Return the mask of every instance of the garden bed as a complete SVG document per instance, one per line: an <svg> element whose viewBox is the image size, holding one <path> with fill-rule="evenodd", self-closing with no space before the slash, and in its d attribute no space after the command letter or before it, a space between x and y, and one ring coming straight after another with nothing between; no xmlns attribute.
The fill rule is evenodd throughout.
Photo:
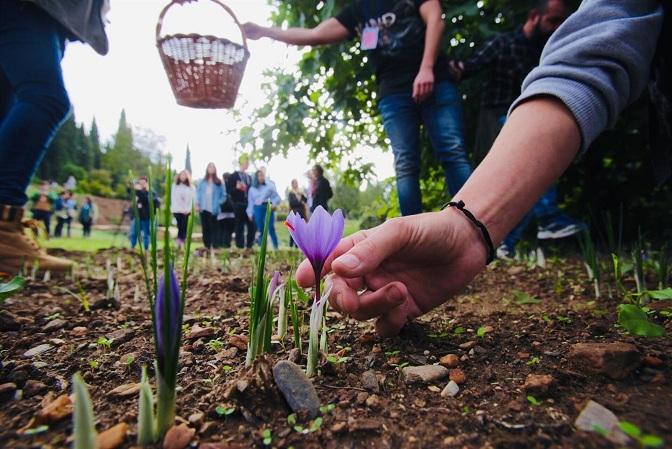
<svg viewBox="0 0 672 449"><path fill-rule="evenodd" d="M287 419L291 412L267 375L275 361L296 356L290 336L251 369L245 369L245 351L252 258L234 255L226 259L197 258L187 299L177 406L178 418L196 431L192 443L217 443L213 448L284 447L307 448L601 448L620 447L594 432L578 431L573 423L589 399L594 400L645 431L672 443L672 344L668 338L632 338L614 326L617 300L592 300L592 287L578 261L553 260L543 269L498 262L478 277L465 292L444 306L407 326L399 337L384 340L374 336L372 323L359 323L329 311L329 355L314 383L323 406L320 420ZM24 291L8 300L0 310L0 361L0 447L69 447L72 428L70 419L26 427L43 406L62 394L70 392L72 374L81 372L91 391L99 432L123 421L130 426L122 447L135 446L140 366L152 368L154 353L151 324L140 268L131 252L113 249L91 256L68 254L81 262L74 279L32 280ZM578 356L576 343L633 343L637 354L636 366L609 366L602 375ZM423 383L409 383L403 373L406 367L442 363L450 368L450 378L460 385L454 398L441 393L449 378ZM123 270L118 276L121 304L106 303L106 259L116 264L119 257ZM289 272L285 252L269 254L269 267ZM82 310L81 299L89 299L91 311ZM25 352L41 346L44 352L31 356ZM672 302L659 302L670 310ZM663 323L670 333L672 322ZM529 374L548 375L528 379Z"/></svg>

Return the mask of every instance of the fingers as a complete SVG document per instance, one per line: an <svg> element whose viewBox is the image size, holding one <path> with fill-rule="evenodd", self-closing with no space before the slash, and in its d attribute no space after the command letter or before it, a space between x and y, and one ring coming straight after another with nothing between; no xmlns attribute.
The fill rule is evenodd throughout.
<svg viewBox="0 0 672 449"><path fill-rule="evenodd" d="M413 85L413 89L412 98L417 102L419 98L420 92L419 94L420 87L420 83L416 81Z"/></svg>
<svg viewBox="0 0 672 449"><path fill-rule="evenodd" d="M363 321L390 313L394 309L398 307L406 301L408 295L408 291L405 285L400 282L392 282L383 288L370 292L365 292L357 298L358 302L344 303L345 310L356 308L355 310L348 312L352 317L360 321ZM344 298L346 300L351 298Z"/></svg>

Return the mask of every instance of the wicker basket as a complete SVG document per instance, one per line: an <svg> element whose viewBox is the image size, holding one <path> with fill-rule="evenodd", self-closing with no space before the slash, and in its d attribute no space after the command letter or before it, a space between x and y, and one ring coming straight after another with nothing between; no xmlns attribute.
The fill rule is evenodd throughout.
<svg viewBox="0 0 672 449"><path fill-rule="evenodd" d="M242 35L242 46L227 39L207 35L191 34L178 34L161 36L164 15L177 2L173 1L162 10L156 28L156 37L157 45L162 62L178 104L189 107L214 109L219 108L230 108L234 106L247 61L250 55L244 33L233 11L218 0L211 0L219 5L231 16Z"/></svg>

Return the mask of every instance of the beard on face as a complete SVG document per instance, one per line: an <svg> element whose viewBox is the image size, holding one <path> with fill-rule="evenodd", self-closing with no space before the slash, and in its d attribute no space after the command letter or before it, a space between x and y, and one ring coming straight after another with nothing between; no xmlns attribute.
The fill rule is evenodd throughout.
<svg viewBox="0 0 672 449"><path fill-rule="evenodd" d="M552 32L544 32L541 27L541 19L535 26L532 33L531 40L540 46L544 46L552 35Z"/></svg>

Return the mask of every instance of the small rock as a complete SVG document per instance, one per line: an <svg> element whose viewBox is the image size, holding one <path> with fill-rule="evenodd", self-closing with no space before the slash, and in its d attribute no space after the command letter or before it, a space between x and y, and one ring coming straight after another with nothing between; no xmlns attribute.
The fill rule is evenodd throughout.
<svg viewBox="0 0 672 449"><path fill-rule="evenodd" d="M6 310L0 310L0 331L16 331L20 329L21 325L20 321L16 315Z"/></svg>
<svg viewBox="0 0 672 449"><path fill-rule="evenodd" d="M441 392L441 397L453 397L457 395L459 391L459 387L457 383L455 381L451 380Z"/></svg>
<svg viewBox="0 0 672 449"><path fill-rule="evenodd" d="M632 344L620 342L612 342L610 343L577 343L571 346L569 355L569 359L572 364L579 369L592 374L603 374L615 380L620 380L625 378L640 365L640 355L636 347Z"/></svg>
<svg viewBox="0 0 672 449"><path fill-rule="evenodd" d="M366 392L359 392L356 397L356 402L358 405L362 405L366 402L369 397L369 394Z"/></svg>
<svg viewBox="0 0 672 449"><path fill-rule="evenodd" d="M246 351L247 349L248 344L248 340L247 336L235 335L233 335L229 337L229 343L230 345L235 347L242 351Z"/></svg>
<svg viewBox="0 0 672 449"><path fill-rule="evenodd" d="M106 338L112 340L112 347L116 347L127 342L133 338L134 332L130 329L126 329L122 328L114 331L106 335Z"/></svg>
<svg viewBox="0 0 672 449"><path fill-rule="evenodd" d="M517 354L517 358L522 360L530 358L530 353L526 352L518 352Z"/></svg>
<svg viewBox="0 0 672 449"><path fill-rule="evenodd" d="M598 403L590 399L575 421L574 426L579 429L590 432L595 432L596 428L605 432L607 438L614 443L621 445L626 445L630 442L630 438L621 431L619 427L619 418L611 411Z"/></svg>
<svg viewBox="0 0 672 449"><path fill-rule="evenodd" d="M378 396L374 394L367 398L365 402L368 407L374 409L376 409L380 404L380 400Z"/></svg>
<svg viewBox="0 0 672 449"><path fill-rule="evenodd" d="M520 266L513 266L506 270L509 275L516 275L520 274L525 270L524 267Z"/></svg>
<svg viewBox="0 0 672 449"><path fill-rule="evenodd" d="M172 426L166 433L163 443L163 449L184 449L189 444L195 433L195 430L190 428L185 424L176 425Z"/></svg>
<svg viewBox="0 0 672 449"><path fill-rule="evenodd" d="M12 394L16 391L17 387L18 386L14 383L10 382L9 383L5 383L0 385L0 398L4 398L11 397Z"/></svg>
<svg viewBox="0 0 672 449"><path fill-rule="evenodd" d="M349 416L348 421L348 427L350 432L363 431L377 431L381 427L381 423L375 419L369 418L362 418L356 419L352 416Z"/></svg>
<svg viewBox="0 0 672 449"><path fill-rule="evenodd" d="M49 340L50 343L56 346L60 346L66 343L66 341L62 339L58 338L53 338Z"/></svg>
<svg viewBox="0 0 672 449"><path fill-rule="evenodd" d="M275 382L289 406L294 412L307 414L311 419L316 417L319 411L320 401L313 385L299 366L286 360L281 360L275 364L272 371Z"/></svg>
<svg viewBox="0 0 672 449"><path fill-rule="evenodd" d="M469 341L459 345L459 348L464 350L468 350L472 348L476 345L476 341Z"/></svg>
<svg viewBox="0 0 672 449"><path fill-rule="evenodd" d="M483 330L487 333L492 333L494 331L494 327L490 325L487 325L483 327Z"/></svg>
<svg viewBox="0 0 672 449"><path fill-rule="evenodd" d="M37 424L49 424L57 422L71 414L73 409L73 405L68 394L63 394L43 407L35 416Z"/></svg>
<svg viewBox="0 0 672 449"><path fill-rule="evenodd" d="M447 354L440 358L439 363L444 366L448 368L455 368L459 363L459 357L455 354Z"/></svg>
<svg viewBox="0 0 672 449"><path fill-rule="evenodd" d="M466 380L466 376L462 369L451 369L449 375L449 379L459 385L459 384L463 384Z"/></svg>
<svg viewBox="0 0 672 449"><path fill-rule="evenodd" d="M664 363L663 360L657 357L649 355L646 356L642 358L642 364L648 367L655 368L661 367Z"/></svg>
<svg viewBox="0 0 672 449"><path fill-rule="evenodd" d="M126 397L135 395L139 392L140 388L140 383L130 383L128 384L124 384L117 387L107 393L108 396Z"/></svg>
<svg viewBox="0 0 672 449"><path fill-rule="evenodd" d="M200 412L198 412L191 414L188 418L188 420L189 424L194 425L194 426L200 423L204 418L204 413Z"/></svg>
<svg viewBox="0 0 672 449"><path fill-rule="evenodd" d="M24 353L23 356L28 358L37 356L42 354L52 349L53 347L52 345L48 344L45 343L32 348Z"/></svg>
<svg viewBox="0 0 672 449"><path fill-rule="evenodd" d="M195 340L201 338L209 337L214 335L214 329L210 327L204 328L196 324L191 328L187 337L187 340Z"/></svg>
<svg viewBox="0 0 672 449"><path fill-rule="evenodd" d="M293 363L297 364L300 362L301 358L301 352L298 348L294 348L292 349L291 349L288 355L288 360L292 362Z"/></svg>
<svg viewBox="0 0 672 449"><path fill-rule="evenodd" d="M35 380L29 379L25 384L23 390L26 397L33 396L42 392L48 389L48 386L41 382Z"/></svg>
<svg viewBox="0 0 672 449"><path fill-rule="evenodd" d="M77 326L72 329L70 333L73 336L77 337L79 336L83 336L87 334L88 330L86 327L81 326Z"/></svg>
<svg viewBox="0 0 672 449"><path fill-rule="evenodd" d="M97 445L97 449L115 449L123 444L127 433L128 428L127 424L122 422L98 434L96 439Z"/></svg>
<svg viewBox="0 0 672 449"><path fill-rule="evenodd" d="M536 397L544 397L551 393L555 386L555 379L551 375L543 374L529 374L527 377L523 386L523 390L527 393Z"/></svg>
<svg viewBox="0 0 672 449"><path fill-rule="evenodd" d="M375 371L371 370L368 370L362 373L361 380L362 387L370 391L375 392L380 392L380 385Z"/></svg>
<svg viewBox="0 0 672 449"><path fill-rule="evenodd" d="M407 366L402 369L402 374L406 383L412 384L415 383L429 383L441 380L448 376L449 372L448 369L440 365L425 365L423 366Z"/></svg>
<svg viewBox="0 0 672 449"><path fill-rule="evenodd" d="M440 393L442 390L438 387L434 385L431 385L427 387L428 390L434 393Z"/></svg>
<svg viewBox="0 0 672 449"><path fill-rule="evenodd" d="M339 433L345 430L346 430L347 423L345 422L338 422L333 425L330 430L334 433Z"/></svg>
<svg viewBox="0 0 672 449"><path fill-rule="evenodd" d="M57 318L50 321L43 327L43 331L46 332L51 332L62 329L67 323L67 321L63 319Z"/></svg>
<svg viewBox="0 0 672 449"><path fill-rule="evenodd" d="M369 332L361 334L358 338L358 341L361 343L366 344L374 342L376 338L375 334Z"/></svg>

